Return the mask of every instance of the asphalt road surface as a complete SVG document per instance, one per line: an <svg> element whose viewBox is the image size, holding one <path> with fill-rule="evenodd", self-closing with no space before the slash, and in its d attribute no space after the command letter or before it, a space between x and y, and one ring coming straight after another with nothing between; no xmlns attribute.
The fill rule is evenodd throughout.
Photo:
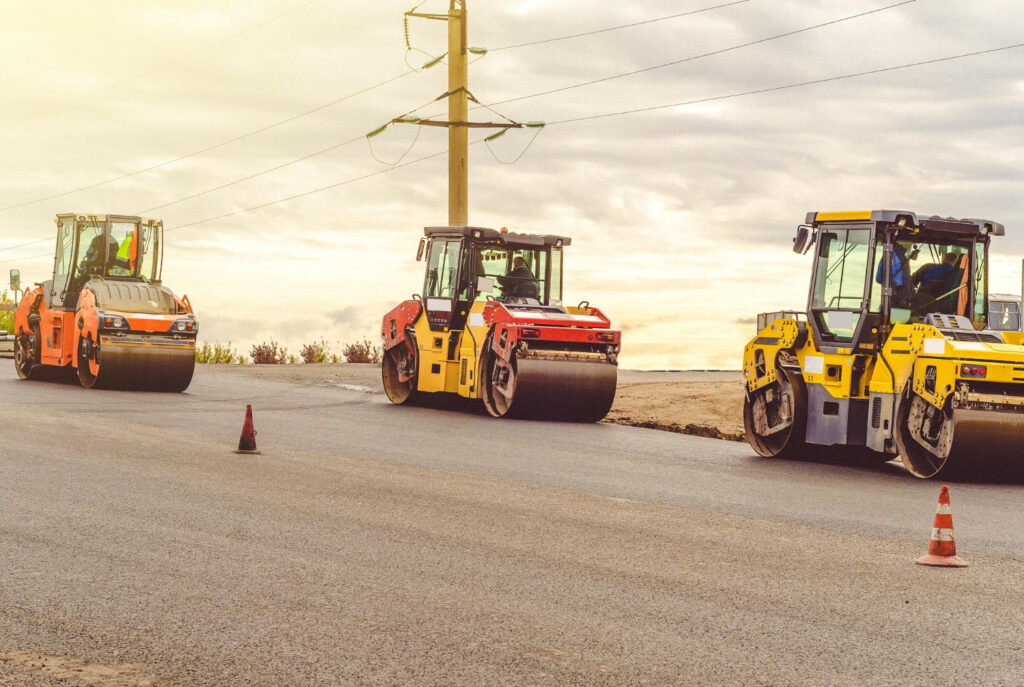
<svg viewBox="0 0 1024 687"><path fill-rule="evenodd" d="M745 445L629 427L497 420L474 413L391 406L381 395L335 385L289 384L202 367L187 394L87 391L71 385L18 381L8 360L0 365L0 685L143 685L1024 685L1024 486L1016 483L951 484L958 550L972 567L956 570L913 565L927 547L939 485L910 478L896 463L867 467L758 459ZM253 404L261 456L234 455L246 402Z"/></svg>

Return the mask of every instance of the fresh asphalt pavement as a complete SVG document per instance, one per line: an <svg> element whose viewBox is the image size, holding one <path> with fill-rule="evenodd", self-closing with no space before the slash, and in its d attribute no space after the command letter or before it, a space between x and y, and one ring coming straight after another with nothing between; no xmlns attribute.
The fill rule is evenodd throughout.
<svg viewBox="0 0 1024 687"><path fill-rule="evenodd" d="M909 477L896 462L870 467L760 459L742 444L620 426L496 420L471 411L394 407L380 394L329 385L288 384L202 367L187 394L88 391L66 384L19 381L7 362L0 363L0 684L83 684L69 668L58 683L51 666L75 661L87 675L106 669L123 685L716 684L1019 684L1024 682L1024 610L1020 584L1024 547L1020 483L958 483L951 485L958 549L973 565L958 571L914 566L926 549L939 486ZM261 456L234 455L246 403L253 405Z"/></svg>

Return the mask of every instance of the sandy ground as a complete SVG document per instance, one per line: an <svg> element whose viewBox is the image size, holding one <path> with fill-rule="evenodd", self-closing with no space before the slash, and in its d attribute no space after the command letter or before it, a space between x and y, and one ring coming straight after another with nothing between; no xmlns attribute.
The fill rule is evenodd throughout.
<svg viewBox="0 0 1024 687"><path fill-rule="evenodd" d="M742 416L743 381L740 371L643 371L619 370L616 399L606 421L615 423L738 441L743 441ZM267 365L217 366L237 374L304 384L334 386L382 394L379 366L366 364L302 364L298 365Z"/></svg>

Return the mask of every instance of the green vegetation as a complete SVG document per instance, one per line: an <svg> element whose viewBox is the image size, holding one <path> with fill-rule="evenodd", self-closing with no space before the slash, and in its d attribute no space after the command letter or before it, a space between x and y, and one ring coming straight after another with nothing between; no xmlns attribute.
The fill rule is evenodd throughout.
<svg viewBox="0 0 1024 687"><path fill-rule="evenodd" d="M13 333L14 329L14 317L15 313L14 306L14 302L6 290L0 296L0 330Z"/></svg>
<svg viewBox="0 0 1024 687"><path fill-rule="evenodd" d="M272 338L269 343L265 342L257 345L253 345L250 351L250 356L254 364L285 364L289 362L289 355L287 349L279 344Z"/></svg>
<svg viewBox="0 0 1024 687"><path fill-rule="evenodd" d="M237 353L233 346L229 343L225 345L218 343L211 344L205 341L201 346L196 349L196 362L199 364L243 364L245 361L245 357Z"/></svg>
<svg viewBox="0 0 1024 687"><path fill-rule="evenodd" d="M303 363L336 363L340 362L340 357L332 352L325 341L322 339L318 342L304 345L300 352Z"/></svg>
<svg viewBox="0 0 1024 687"><path fill-rule="evenodd" d="M381 350L364 337L362 341L343 345L341 355L335 353L324 339L320 341L302 345L299 355L289 353L288 349L273 339L251 347L249 356L254 364L280 364L318 363L335 364L343 362L356 363L379 363L381 359ZM200 364L247 364L246 356L240 354L230 345L203 343L196 349L196 361Z"/></svg>
<svg viewBox="0 0 1024 687"><path fill-rule="evenodd" d="M343 351L346 362L353 363L379 363L381 359L381 351L368 340L364 337L363 341L345 345Z"/></svg>

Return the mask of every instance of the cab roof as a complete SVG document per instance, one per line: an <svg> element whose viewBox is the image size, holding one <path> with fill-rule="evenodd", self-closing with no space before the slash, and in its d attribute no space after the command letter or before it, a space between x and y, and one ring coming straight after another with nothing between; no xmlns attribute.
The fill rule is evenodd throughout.
<svg viewBox="0 0 1024 687"><path fill-rule="evenodd" d="M503 231L488 228L468 226L451 226L447 227L426 227L423 234L428 237L468 237L490 242L497 242L528 246L567 246L571 244L571 238L563 236L527 234Z"/></svg>
<svg viewBox="0 0 1024 687"><path fill-rule="evenodd" d="M58 213L56 217L57 221L67 218L72 218L81 221L95 221L99 223L104 223L108 221L120 221L137 222L144 225L153 225L162 224L162 220L131 215L102 214Z"/></svg>
<svg viewBox="0 0 1024 687"><path fill-rule="evenodd" d="M943 218L935 215L919 219L917 214L911 211L899 210L875 210L871 211L827 212L808 212L805 222L813 226L830 222L872 222L886 224L899 224L902 220L906 226L932 232L942 232L960 235L983 235L987 234L1001 236L1005 233L1004 225L990 220L971 218Z"/></svg>

